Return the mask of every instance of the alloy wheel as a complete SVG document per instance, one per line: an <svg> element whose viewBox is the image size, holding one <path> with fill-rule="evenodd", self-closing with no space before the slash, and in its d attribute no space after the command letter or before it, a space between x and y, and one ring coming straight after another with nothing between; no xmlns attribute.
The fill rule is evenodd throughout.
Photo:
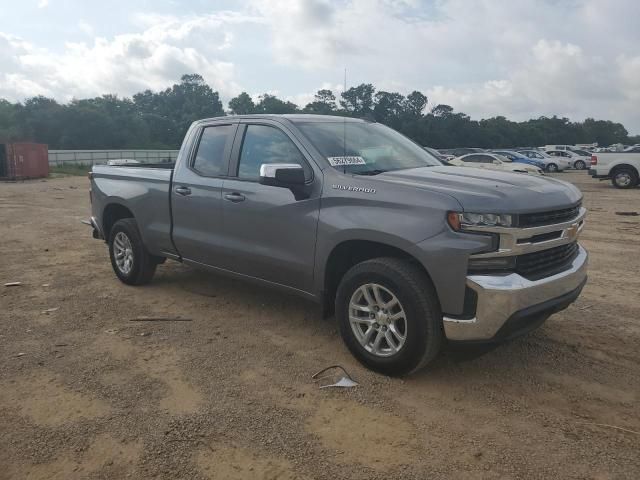
<svg viewBox="0 0 640 480"><path fill-rule="evenodd" d="M349 304L349 320L351 328L357 340L366 351L373 355L381 357L388 357L398 353L404 345L407 337L407 323L405 310L396 296L387 288L381 285L373 283L367 283L357 288L351 297Z"/></svg>
<svg viewBox="0 0 640 480"><path fill-rule="evenodd" d="M129 275L133 267L134 257L132 244L128 236L123 232L119 232L114 236L113 247L113 252L117 268L123 275Z"/></svg>

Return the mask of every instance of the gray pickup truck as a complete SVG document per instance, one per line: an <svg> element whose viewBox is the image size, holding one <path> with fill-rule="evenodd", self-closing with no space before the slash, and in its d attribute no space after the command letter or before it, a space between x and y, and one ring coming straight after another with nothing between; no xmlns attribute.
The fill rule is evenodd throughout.
<svg viewBox="0 0 640 480"><path fill-rule="evenodd" d="M96 166L90 174L93 236L107 241L113 269L120 280L133 286L150 282L157 265L168 259L276 287L317 301L328 315L334 312L344 341L353 354L368 367L387 374L406 374L427 365L438 353L445 342L493 343L511 339L541 325L550 315L569 306L579 295L587 279L587 252L576 242L585 218L581 192L569 183L541 176L445 166L414 142L382 124L340 117L305 115L257 115L215 118L195 122L186 135L175 165Z"/></svg>

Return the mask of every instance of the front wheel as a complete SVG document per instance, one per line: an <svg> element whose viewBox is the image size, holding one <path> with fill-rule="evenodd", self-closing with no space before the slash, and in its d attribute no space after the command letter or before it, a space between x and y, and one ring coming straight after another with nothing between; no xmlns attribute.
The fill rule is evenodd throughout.
<svg viewBox="0 0 640 480"><path fill-rule="evenodd" d="M586 164L585 162L581 160L577 160L574 164L574 168L578 170L583 170L586 168Z"/></svg>
<svg viewBox="0 0 640 480"><path fill-rule="evenodd" d="M435 289L424 271L410 261L394 258L377 258L355 265L345 274L338 288L335 305L337 318L343 339L354 356L362 363L373 370L390 375L401 375L413 372L425 366L434 359L439 352L444 339L441 312Z"/></svg>
<svg viewBox="0 0 640 480"><path fill-rule="evenodd" d="M109 237L109 249L110 257L113 269L119 279L124 283L130 285L142 285L150 282L155 272L157 265L161 259L149 254L142 241L135 219L131 218L125 218L116 222L111 229Z"/></svg>
<svg viewBox="0 0 640 480"><path fill-rule="evenodd" d="M558 167L556 164L552 163L551 163L547 165L546 170L547 172L551 173L556 172L558 171Z"/></svg>
<svg viewBox="0 0 640 480"><path fill-rule="evenodd" d="M631 188L638 184L638 176L635 171L630 168L619 168L613 172L611 180L614 187L622 189L626 189Z"/></svg>

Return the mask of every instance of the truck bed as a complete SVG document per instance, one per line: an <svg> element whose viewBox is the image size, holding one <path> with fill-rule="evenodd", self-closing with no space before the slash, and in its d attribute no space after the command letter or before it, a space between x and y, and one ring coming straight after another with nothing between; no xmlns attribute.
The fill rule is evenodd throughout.
<svg viewBox="0 0 640 480"><path fill-rule="evenodd" d="M101 212L106 205L121 205L131 211L138 223L141 235L149 251L156 254L176 254L171 238L171 225L170 192L174 164L164 163L162 164L132 164L108 166L104 165L94 166L92 171L95 187L92 191L92 202L99 207L93 211ZM96 218L96 223L102 227L110 222L108 218Z"/></svg>
<svg viewBox="0 0 640 480"><path fill-rule="evenodd" d="M175 162L163 162L159 163L131 163L112 165L104 165L111 167L118 167L118 168L122 167L145 168L153 168L166 169L173 170L175 166Z"/></svg>

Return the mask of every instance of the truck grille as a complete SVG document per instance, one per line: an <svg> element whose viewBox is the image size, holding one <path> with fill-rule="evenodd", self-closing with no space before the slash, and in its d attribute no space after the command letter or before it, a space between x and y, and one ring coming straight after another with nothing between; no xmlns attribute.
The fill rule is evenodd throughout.
<svg viewBox="0 0 640 480"><path fill-rule="evenodd" d="M574 207L550 211L525 214L520 214L518 220L518 226L522 228L549 225L565 222L576 218L579 214L581 204L574 206Z"/></svg>
<svg viewBox="0 0 640 480"><path fill-rule="evenodd" d="M541 251L521 255L516 257L516 272L530 280L534 280L546 277L563 271L569 268L570 264L577 255L579 250L577 242L568 244Z"/></svg>

